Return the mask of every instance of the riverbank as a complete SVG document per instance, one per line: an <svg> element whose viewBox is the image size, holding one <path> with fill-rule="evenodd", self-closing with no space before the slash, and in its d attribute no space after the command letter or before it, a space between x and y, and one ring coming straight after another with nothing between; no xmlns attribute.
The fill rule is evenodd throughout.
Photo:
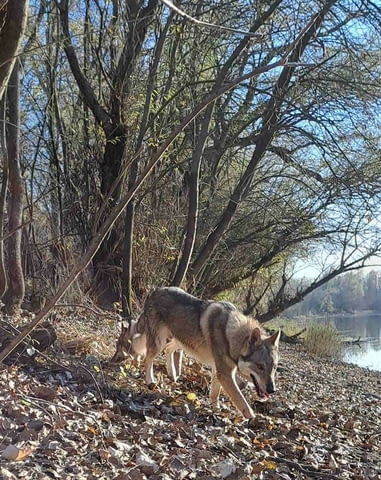
<svg viewBox="0 0 381 480"><path fill-rule="evenodd" d="M334 326L340 334L343 340L347 341L360 339L358 345L352 345L348 344L344 345L342 358L346 361L362 367L368 367L373 370L381 371L381 314L366 312L362 313L358 312L357 314L338 315L334 315L326 317L317 316L313 317L297 317L291 320L283 318L273 320L268 324L274 328L281 326L284 331L290 335L295 333L311 325L322 325L330 324Z"/></svg>
<svg viewBox="0 0 381 480"><path fill-rule="evenodd" d="M310 356L301 347L282 344L277 393L267 403L257 402L253 389L245 388L245 395L253 404L257 414L253 422L241 421L226 397L219 411L211 410L207 397L207 384L198 364L188 361L183 379L176 384L167 379L162 360L158 366L161 382L156 390L147 390L138 369L90 369L95 357L87 357L86 366L76 370L77 360L66 356L65 361L71 360L72 371L44 361L27 367L14 366L3 369L0 376L0 392L1 472L4 479L83 479L146 480L190 479L205 480L214 478L241 479L307 479L311 478L373 480L381 477L381 374L340 362L335 363Z"/></svg>

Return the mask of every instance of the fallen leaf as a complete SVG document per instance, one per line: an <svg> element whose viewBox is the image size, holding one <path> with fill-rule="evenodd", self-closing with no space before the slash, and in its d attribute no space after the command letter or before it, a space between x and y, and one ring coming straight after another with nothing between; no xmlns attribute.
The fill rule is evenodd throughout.
<svg viewBox="0 0 381 480"><path fill-rule="evenodd" d="M35 388L32 393L33 396L49 401L50 401L54 400L57 396L57 392L53 389L48 387L42 386Z"/></svg>
<svg viewBox="0 0 381 480"><path fill-rule="evenodd" d="M7 460L12 461L20 461L29 456L33 451L31 448L21 449L14 445L8 445L5 449L1 454L1 457Z"/></svg>
<svg viewBox="0 0 381 480"><path fill-rule="evenodd" d="M103 449L99 449L98 452L100 458L105 461L108 461L111 455L108 451Z"/></svg>
<svg viewBox="0 0 381 480"><path fill-rule="evenodd" d="M268 470L273 470L277 468L277 464L273 462L268 460L264 460L263 463L265 469Z"/></svg>

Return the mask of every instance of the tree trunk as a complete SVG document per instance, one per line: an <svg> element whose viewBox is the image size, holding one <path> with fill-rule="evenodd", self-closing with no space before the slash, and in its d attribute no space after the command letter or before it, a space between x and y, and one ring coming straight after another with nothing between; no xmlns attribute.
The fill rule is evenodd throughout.
<svg viewBox="0 0 381 480"><path fill-rule="evenodd" d="M199 208L199 179L201 162L205 146L209 131L209 127L213 111L213 103L207 107L202 123L202 129L199 135L196 147L194 151L190 170L189 181L189 189L188 208L186 230L182 250L182 255L179 263L171 283L174 286L180 286L183 282L187 272L194 246L197 231L197 227Z"/></svg>
<svg viewBox="0 0 381 480"><path fill-rule="evenodd" d="M3 242L5 212L6 196L8 185L8 168L7 159L6 136L6 106L5 95L0 101L0 155L2 159L2 181L0 195L0 298L4 295L7 285L7 280L4 261L4 240Z"/></svg>
<svg viewBox="0 0 381 480"><path fill-rule="evenodd" d="M134 0L126 2L129 18L129 29L114 72L110 79L110 100L107 108L103 107L80 65L75 49L71 41L69 26L69 0L55 0L60 13L61 24L65 40L64 48L73 74L80 90L84 102L94 115L96 121L102 128L106 136L103 160L100 166L101 188L101 194L106 203L102 208L104 213L99 218L95 230L106 221L112 208L119 201L121 185L120 180L122 162L126 146L126 126L123 119L123 100L129 96L131 77L136 65L136 61L144 43L148 28L153 19L158 4L157 0L149 0L145 8L141 3ZM119 246L120 240L114 229L104 241L94 257L93 263L96 276L95 283L100 302L108 304L120 299L120 259L115 257L115 253ZM117 8L114 3L114 14L117 15Z"/></svg>
<svg viewBox="0 0 381 480"><path fill-rule="evenodd" d="M99 219L98 225L102 225L112 208L120 199L121 182L119 180L121 173L121 167L126 145L126 127L121 124L115 127L112 137L107 139L101 169L101 193L103 198L106 203L104 207L103 214ZM113 229L103 242L95 256L93 262L95 274L95 280L98 298L101 304L108 305L120 299L120 255L116 256L116 250L120 241L120 237L116 229Z"/></svg>
<svg viewBox="0 0 381 480"><path fill-rule="evenodd" d="M127 318L131 318L132 288L133 244L135 209L135 201L133 198L127 206L124 227L124 239L122 269L122 301L123 315ZM155 52L154 60L150 69L144 108L139 133L136 144L136 152L141 148L149 120L152 95L155 86L157 71L161 58L165 40L174 16L173 10L171 12L165 26L160 35ZM128 188L132 189L136 183L139 167L139 155L133 162L131 166L128 183ZM123 326L122 328L122 336L123 334Z"/></svg>
<svg viewBox="0 0 381 480"><path fill-rule="evenodd" d="M23 299L25 290L21 250L22 229L19 228L22 223L23 199L24 189L20 165L20 110L19 106L20 92L20 61L15 62L8 89L8 100L9 104L8 111L9 122L7 132L8 169L9 175L8 221L8 231L13 233L6 242L6 266L8 278L8 287L3 298L6 313L14 315L18 313Z"/></svg>
<svg viewBox="0 0 381 480"><path fill-rule="evenodd" d="M122 301L123 315L127 318L131 318L132 308L131 302L132 294L132 252L134 228L135 204L134 198L132 198L126 209L124 236L124 247L122 267ZM132 163L128 186L129 190L133 188L136 182L138 170L138 158Z"/></svg>
<svg viewBox="0 0 381 480"><path fill-rule="evenodd" d="M3 96L7 84L13 68L20 45L22 36L25 28L27 15L28 0L14 0L10 1L0 0L0 101Z"/></svg>

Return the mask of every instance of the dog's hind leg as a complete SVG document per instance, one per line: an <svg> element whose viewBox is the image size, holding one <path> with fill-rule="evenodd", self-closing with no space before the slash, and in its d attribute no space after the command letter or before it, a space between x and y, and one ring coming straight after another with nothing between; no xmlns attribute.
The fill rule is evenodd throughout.
<svg viewBox="0 0 381 480"><path fill-rule="evenodd" d="M182 364L183 350L178 350L178 346L172 339L166 347L167 360L166 365L168 376L172 377L175 382L177 381L181 374Z"/></svg>
<svg viewBox="0 0 381 480"><path fill-rule="evenodd" d="M147 350L145 360L145 378L147 385L156 383L153 368L153 362L156 356L163 351L166 345L168 332L165 327L162 326L157 328L154 332L147 330L146 335L146 344Z"/></svg>
<svg viewBox="0 0 381 480"><path fill-rule="evenodd" d="M166 365L168 376L172 377L175 383L181 374L182 364L183 352L180 345L179 345L174 338L171 338L166 347L165 352L167 356L167 360Z"/></svg>
<svg viewBox="0 0 381 480"><path fill-rule="evenodd" d="M175 369L176 379L174 376L174 380L177 381L177 380L181 375L182 366L183 354L183 350L178 350L174 352L174 357L173 361Z"/></svg>

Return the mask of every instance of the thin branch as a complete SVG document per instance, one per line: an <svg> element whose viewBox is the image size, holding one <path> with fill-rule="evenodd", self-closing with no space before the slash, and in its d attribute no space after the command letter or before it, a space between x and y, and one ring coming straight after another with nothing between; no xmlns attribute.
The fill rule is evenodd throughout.
<svg viewBox="0 0 381 480"><path fill-rule="evenodd" d="M16 228L4 235L5 236L0 237L0 242L1 242L7 239L17 232L19 230L32 223L34 221L31 219L21 224Z"/></svg>
<svg viewBox="0 0 381 480"><path fill-rule="evenodd" d="M253 37L262 39L263 35L251 32L224 26L211 23L200 20L197 19L188 14L175 5L172 1L168 0L161 0L166 6L174 11L179 15L199 25L207 27L212 29L231 32L232 33L236 33L241 35Z"/></svg>

